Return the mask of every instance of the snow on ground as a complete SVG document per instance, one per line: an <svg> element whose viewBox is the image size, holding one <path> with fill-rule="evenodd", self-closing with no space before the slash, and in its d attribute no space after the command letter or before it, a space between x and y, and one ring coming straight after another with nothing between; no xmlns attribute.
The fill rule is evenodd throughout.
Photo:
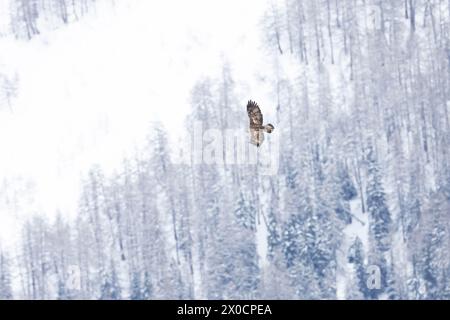
<svg viewBox="0 0 450 320"><path fill-rule="evenodd" d="M352 265L347 262L349 249L356 237L359 237L363 245L364 251L368 253L369 247L369 241L368 237L369 235L368 212L362 212L361 201L359 197L357 199L350 201L350 212L353 214L352 223L346 226L344 230L345 236L338 252L337 257L338 262L336 279L337 291L337 299L346 299L346 285L350 276L353 272Z"/></svg>
<svg viewBox="0 0 450 320"><path fill-rule="evenodd" d="M33 213L54 213L59 209L66 217L75 215L81 176L95 163L100 163L106 171L112 171L120 165L124 156L133 153L148 133L151 121L162 121L171 134L170 141L176 141L176 137L183 134L183 120L189 109L189 96L195 81L204 76L219 77L224 62L230 63L235 81L240 84L243 106L248 98L260 97L261 104L269 106L273 104L264 84L257 79L264 78L265 60L260 47L259 18L265 6L265 1L220 1L194 0L189 2L172 0L156 3L142 0L131 2L116 2L116 8L103 7L79 21L52 31L45 32L29 41L18 41L10 37L0 38L0 73L19 76L19 92L11 110L0 108L0 146L2 153L0 160L0 176L10 193L29 184L33 186L29 193L30 203L27 208L14 208L7 202L0 205L2 225L0 231L2 241L13 242L14 226ZM29 182L16 187L16 180Z"/></svg>

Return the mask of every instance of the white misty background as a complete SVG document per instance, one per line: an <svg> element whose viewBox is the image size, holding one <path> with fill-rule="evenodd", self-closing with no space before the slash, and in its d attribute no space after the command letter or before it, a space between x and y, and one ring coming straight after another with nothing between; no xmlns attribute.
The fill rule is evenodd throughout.
<svg viewBox="0 0 450 320"><path fill-rule="evenodd" d="M449 219L450 211L450 1L434 0L209 1L167 1L156 4L149 1L79 0L4 0L0 8L0 299L194 299L260 298L289 299L450 299ZM250 98L260 103L266 121L273 123L280 144L279 169L274 175L263 175L257 166L177 165L171 162L171 153L192 134L193 123L201 121L205 129L242 129L248 125L245 104ZM380 271L380 285L374 288L367 285L373 267ZM271 139L267 137L259 152L271 152Z"/></svg>

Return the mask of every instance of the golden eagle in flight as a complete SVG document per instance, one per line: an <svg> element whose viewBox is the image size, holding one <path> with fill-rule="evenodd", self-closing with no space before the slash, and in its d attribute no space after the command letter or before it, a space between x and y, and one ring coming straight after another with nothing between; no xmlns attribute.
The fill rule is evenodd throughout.
<svg viewBox="0 0 450 320"><path fill-rule="evenodd" d="M249 127L250 133L250 142L258 147L261 145L264 140L264 131L270 133L274 130L274 126L271 124L263 125L263 116L259 107L257 103L249 99L247 106L247 112L249 117L250 123Z"/></svg>

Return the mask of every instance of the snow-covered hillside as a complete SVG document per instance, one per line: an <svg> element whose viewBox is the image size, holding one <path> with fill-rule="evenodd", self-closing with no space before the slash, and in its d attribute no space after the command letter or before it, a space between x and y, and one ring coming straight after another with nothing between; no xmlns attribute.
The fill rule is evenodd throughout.
<svg viewBox="0 0 450 320"><path fill-rule="evenodd" d="M260 66L254 63L264 58L258 52L260 44L256 20L246 19L252 15L260 16L263 6L237 1L226 3L196 0L188 3L181 1L167 1L157 4L146 1L118 2L113 5L111 0L97 1L84 16L67 25L53 27L39 18L38 25L42 24L43 31L30 40L16 39L12 33L0 38L0 75L11 81L17 80L15 94L8 103L5 98L0 100L0 143L6 155L0 159L0 174L9 194L24 193L28 185L33 187L28 192L30 206L15 210L16 204L4 205L5 215L3 222L3 242L13 237L8 221L13 214L22 222L28 216L37 213L54 216L57 211L64 212L64 216L75 216L81 178L93 164L99 163L107 173L119 168L125 155L132 155L150 132L150 123L161 121L169 132L171 141L176 142L185 133L184 121L189 109L190 92L196 80L203 77L220 75L224 63L233 63L243 86L242 91L255 96L263 96L264 89L250 88L256 83L253 79ZM223 28L231 17L241 21ZM8 6L4 5L3 13L7 22Z"/></svg>
<svg viewBox="0 0 450 320"><path fill-rule="evenodd" d="M436 0L370 1L258 1L171 0L157 3L151 1L77 0L10 0L0 3L0 258L0 298L49 299L191 299L264 298L275 299L444 299L450 298L449 222L450 206L450 3ZM247 143L246 102L251 98L260 104L265 120L276 127L259 149ZM243 160L227 138L227 134L242 143ZM174 160L180 148L189 154L183 163Z"/></svg>

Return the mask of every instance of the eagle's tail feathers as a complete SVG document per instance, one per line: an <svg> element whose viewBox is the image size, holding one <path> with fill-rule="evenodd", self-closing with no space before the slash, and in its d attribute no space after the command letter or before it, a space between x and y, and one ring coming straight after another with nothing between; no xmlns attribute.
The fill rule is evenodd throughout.
<svg viewBox="0 0 450 320"><path fill-rule="evenodd" d="M268 124L264 126L264 130L268 133L270 133L274 130L274 126L273 125L269 123L270 124Z"/></svg>

